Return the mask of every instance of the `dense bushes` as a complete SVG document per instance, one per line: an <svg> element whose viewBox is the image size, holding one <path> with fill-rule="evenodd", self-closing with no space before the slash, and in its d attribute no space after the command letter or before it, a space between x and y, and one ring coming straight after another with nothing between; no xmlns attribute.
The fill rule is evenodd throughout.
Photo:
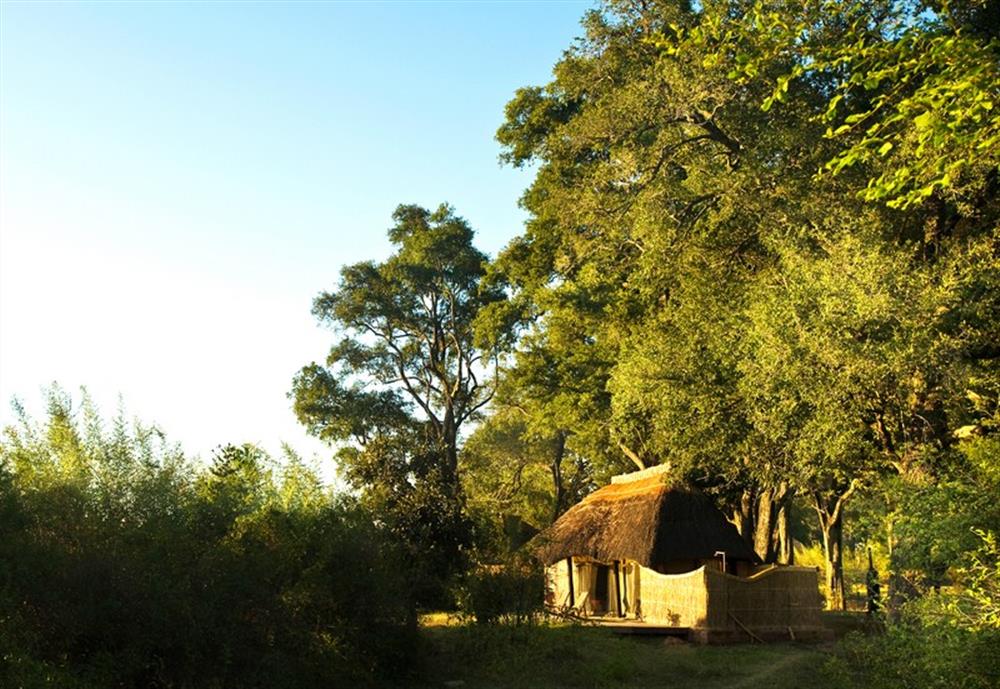
<svg viewBox="0 0 1000 689"><path fill-rule="evenodd" d="M210 469L200 471L143 427L131 429L119 420L111 432L81 428L69 411L68 400L55 394L47 423L39 426L26 419L0 442L0 687L325 687L373 684L408 668L415 632L404 563L370 516L349 500L327 496L315 475L292 456L282 470L253 446L220 449Z"/></svg>
<svg viewBox="0 0 1000 689"><path fill-rule="evenodd" d="M462 611L482 624L500 623L518 625L531 623L537 620L543 609L544 581L539 565L526 558L511 558L506 563L478 566L466 574L459 585L456 598Z"/></svg>
<svg viewBox="0 0 1000 689"><path fill-rule="evenodd" d="M954 570L955 587L916 598L903 605L887 624L883 634L870 636L852 635L843 640L836 657L828 665L829 672L843 687L864 686L873 689L990 689L1000 685L1000 551L992 533L978 531L982 543L966 556L963 564Z"/></svg>
<svg viewBox="0 0 1000 689"><path fill-rule="evenodd" d="M884 634L873 636L853 634L841 641L836 657L826 667L838 687L865 687L872 689L992 689L1000 684L1000 630L974 632L939 621L909 621L889 625Z"/></svg>

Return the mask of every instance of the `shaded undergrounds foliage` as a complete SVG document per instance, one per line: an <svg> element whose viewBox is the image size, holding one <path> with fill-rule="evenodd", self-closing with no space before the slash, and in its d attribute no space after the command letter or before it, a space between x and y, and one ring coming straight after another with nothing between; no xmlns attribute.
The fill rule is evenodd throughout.
<svg viewBox="0 0 1000 689"><path fill-rule="evenodd" d="M48 419L39 424L26 417L0 440L0 687L315 687L371 685L390 675L401 676L410 664L414 628L403 562L377 525L349 499L329 496L315 474L292 454L280 468L254 446L220 448L208 469L193 466L154 429L116 418L107 430L89 402L76 414L64 393L50 392Z"/></svg>
<svg viewBox="0 0 1000 689"><path fill-rule="evenodd" d="M823 667L832 687L866 687L870 689L896 689L902 687L926 689L991 689L1000 683L1000 635L995 629L975 632L950 625L942 620L931 621L912 619L906 622L890 626L884 635L875 637L852 635L842 641L835 654Z"/></svg>

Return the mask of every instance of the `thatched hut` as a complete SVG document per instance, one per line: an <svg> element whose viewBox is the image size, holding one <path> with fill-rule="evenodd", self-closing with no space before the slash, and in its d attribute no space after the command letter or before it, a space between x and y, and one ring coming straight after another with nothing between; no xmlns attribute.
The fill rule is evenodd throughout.
<svg viewBox="0 0 1000 689"><path fill-rule="evenodd" d="M758 638L807 638L821 635L819 578L815 568L765 565L708 496L692 487L668 480L665 466L614 477L611 483L575 505L533 541L537 555L546 566L547 604L554 609L571 610L576 614L618 624L625 623L683 630L690 638L704 642Z"/></svg>

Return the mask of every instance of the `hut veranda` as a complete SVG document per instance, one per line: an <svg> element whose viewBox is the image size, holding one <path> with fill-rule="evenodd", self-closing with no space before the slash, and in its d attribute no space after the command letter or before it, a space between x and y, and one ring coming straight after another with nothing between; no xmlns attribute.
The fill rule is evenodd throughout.
<svg viewBox="0 0 1000 689"><path fill-rule="evenodd" d="M546 604L550 607L612 624L645 625L679 631L697 642L719 642L752 639L806 639L823 637L818 574L816 568L764 564L710 498L695 488L669 480L666 465L613 477L611 484L594 492L561 516L550 528L537 537L537 554L546 567Z"/></svg>

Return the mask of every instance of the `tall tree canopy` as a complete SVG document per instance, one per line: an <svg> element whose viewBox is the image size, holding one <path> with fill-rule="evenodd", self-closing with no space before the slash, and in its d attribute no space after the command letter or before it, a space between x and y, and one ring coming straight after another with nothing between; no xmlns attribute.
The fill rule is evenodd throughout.
<svg viewBox="0 0 1000 689"><path fill-rule="evenodd" d="M528 325L515 366L527 382L536 359L588 361L593 370L560 393L576 397L589 427L602 429L603 458L642 466L666 460L728 501L735 521L764 558L778 557L779 516L795 494L810 500L826 535L830 590L839 589L840 524L846 499L889 473L932 482L955 456L953 432L982 416L966 392L994 400L997 390L998 265L997 200L997 45L987 3L757 1L612 0L584 18L586 33L556 65L552 83L516 92L498 134L507 163L539 165L535 179L521 201L530 214L525 233L511 243L496 262L515 292L506 308Z"/></svg>
<svg viewBox="0 0 1000 689"><path fill-rule="evenodd" d="M475 418L494 395L498 346L479 344L472 325L480 311L504 298L502 289L484 284L488 258L473 246L473 229L446 204L432 212L410 204L397 207L388 236L397 251L382 263L364 262L344 267L337 290L318 295L312 311L321 322L331 327L338 337L324 365L313 363L303 368L294 380L292 394L296 413L309 432L325 440L343 444L338 455L341 469L348 481L387 508L410 540L421 541L426 548L441 546L440 568L446 568L462 538L455 530L461 514L458 456L462 427Z"/></svg>

